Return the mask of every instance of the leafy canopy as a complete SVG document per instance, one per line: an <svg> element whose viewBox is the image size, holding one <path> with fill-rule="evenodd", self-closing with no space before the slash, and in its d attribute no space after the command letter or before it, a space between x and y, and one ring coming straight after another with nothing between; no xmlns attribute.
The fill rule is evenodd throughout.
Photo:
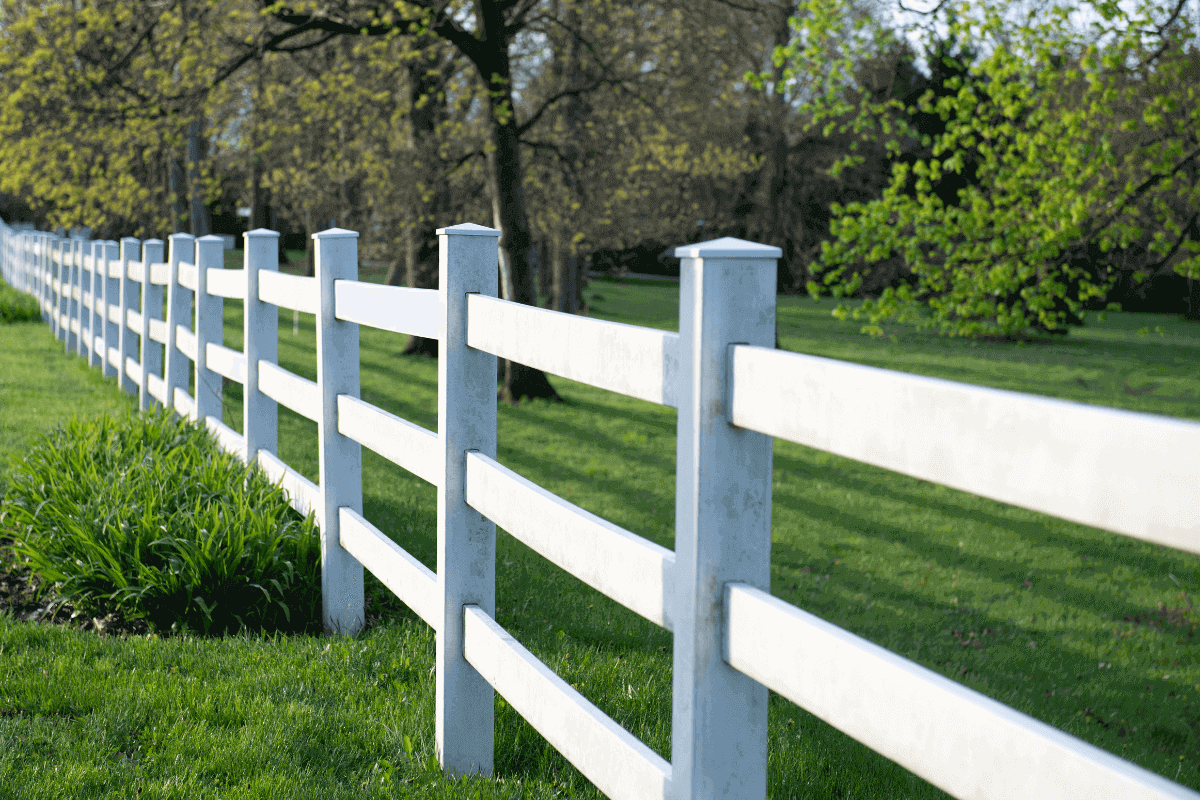
<svg viewBox="0 0 1200 800"><path fill-rule="evenodd" d="M834 206L830 240L824 244L810 292L846 297L861 288L864 273L888 260L901 259L903 277L853 313L870 321L862 330L880 336L882 320L913 322L949 335L1015 338L1034 332L1065 332L1067 325L1083 323L1085 307L1100 307L1120 269L1130 270L1135 281L1162 269L1200 278L1200 183L1196 81L1198 61L1191 28L1180 15L1183 4L1167 9L1094 0L1078 5L1036 9L1015 19L1005 6L970 2L944 3L941 34L930 34L933 57L959 59L941 92L927 91L916 104L863 89L855 81L854 67L873 55L902 47L906 33L849 13L848 1L807 0L791 23L799 35L775 57L787 63L789 81L815 87L802 104L810 126L857 134L859 146L838 163L835 172L862 161L865 152L885 150L892 162L891 182L878 200ZM944 122L942 133L922 135L912 121L920 114L936 114ZM944 190L947 179L964 186L951 197Z"/></svg>

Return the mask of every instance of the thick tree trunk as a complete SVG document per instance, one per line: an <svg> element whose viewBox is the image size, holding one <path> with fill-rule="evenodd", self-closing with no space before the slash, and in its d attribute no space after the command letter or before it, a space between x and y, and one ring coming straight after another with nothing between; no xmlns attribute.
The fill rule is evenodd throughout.
<svg viewBox="0 0 1200 800"><path fill-rule="evenodd" d="M475 64L489 85L489 135L491 150L488 155L489 181L491 189L494 225L501 230L499 261L502 294L505 299L535 306L537 300L529 263L529 253L532 240L523 195L523 172L521 164L519 135L514 112L508 44L496 3L479 3L483 38L484 56ZM559 402L560 398L542 371L507 360L503 366L503 381L499 395L502 400L515 404L526 398L547 398Z"/></svg>

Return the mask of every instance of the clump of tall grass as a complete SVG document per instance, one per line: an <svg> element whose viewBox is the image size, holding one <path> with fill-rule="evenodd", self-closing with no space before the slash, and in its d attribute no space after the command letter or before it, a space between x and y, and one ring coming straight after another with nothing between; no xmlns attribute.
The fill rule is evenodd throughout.
<svg viewBox="0 0 1200 800"><path fill-rule="evenodd" d="M37 301L35 298L13 288L0 279L0 324L40 321L41 317Z"/></svg>
<svg viewBox="0 0 1200 800"><path fill-rule="evenodd" d="M116 612L128 619L144 619L159 630L182 629L214 635L243 629L296 631L311 630L320 619L319 540L313 516L302 518L291 508L281 487L273 486L257 467L249 468L219 447L207 431L185 420L158 412L71 420L37 438L24 458L12 460L7 494L0 503L0 530L7 529L14 551L58 597L86 613Z"/></svg>

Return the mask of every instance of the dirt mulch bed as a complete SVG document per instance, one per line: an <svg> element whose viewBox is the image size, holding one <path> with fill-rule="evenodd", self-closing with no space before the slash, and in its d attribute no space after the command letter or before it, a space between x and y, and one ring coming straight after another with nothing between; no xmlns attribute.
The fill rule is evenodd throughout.
<svg viewBox="0 0 1200 800"><path fill-rule="evenodd" d="M101 617L88 616L57 596L51 587L45 585L26 568L22 567L11 547L11 540L0 536L0 614L10 613L13 619L24 622L62 625L81 630L89 630L108 635L139 635L149 633L151 628L143 619L129 620L113 612Z"/></svg>

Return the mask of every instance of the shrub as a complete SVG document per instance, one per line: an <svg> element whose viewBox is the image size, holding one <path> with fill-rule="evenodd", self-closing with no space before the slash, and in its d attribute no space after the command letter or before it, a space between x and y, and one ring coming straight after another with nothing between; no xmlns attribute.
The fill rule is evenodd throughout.
<svg viewBox="0 0 1200 800"><path fill-rule="evenodd" d="M211 634L261 629L309 631L320 620L319 540L312 515L303 520L290 506L282 489L271 484L257 467L247 468L233 455L222 451L205 429L162 412L73 420L42 435L22 459L13 459L9 489L0 506L0 528L11 531L14 550L57 596L88 613L118 612L128 619L142 618L158 629L180 628Z"/></svg>
<svg viewBox="0 0 1200 800"><path fill-rule="evenodd" d="M39 310L37 300L33 297L17 290L0 280L0 324L41 321L41 314Z"/></svg>

